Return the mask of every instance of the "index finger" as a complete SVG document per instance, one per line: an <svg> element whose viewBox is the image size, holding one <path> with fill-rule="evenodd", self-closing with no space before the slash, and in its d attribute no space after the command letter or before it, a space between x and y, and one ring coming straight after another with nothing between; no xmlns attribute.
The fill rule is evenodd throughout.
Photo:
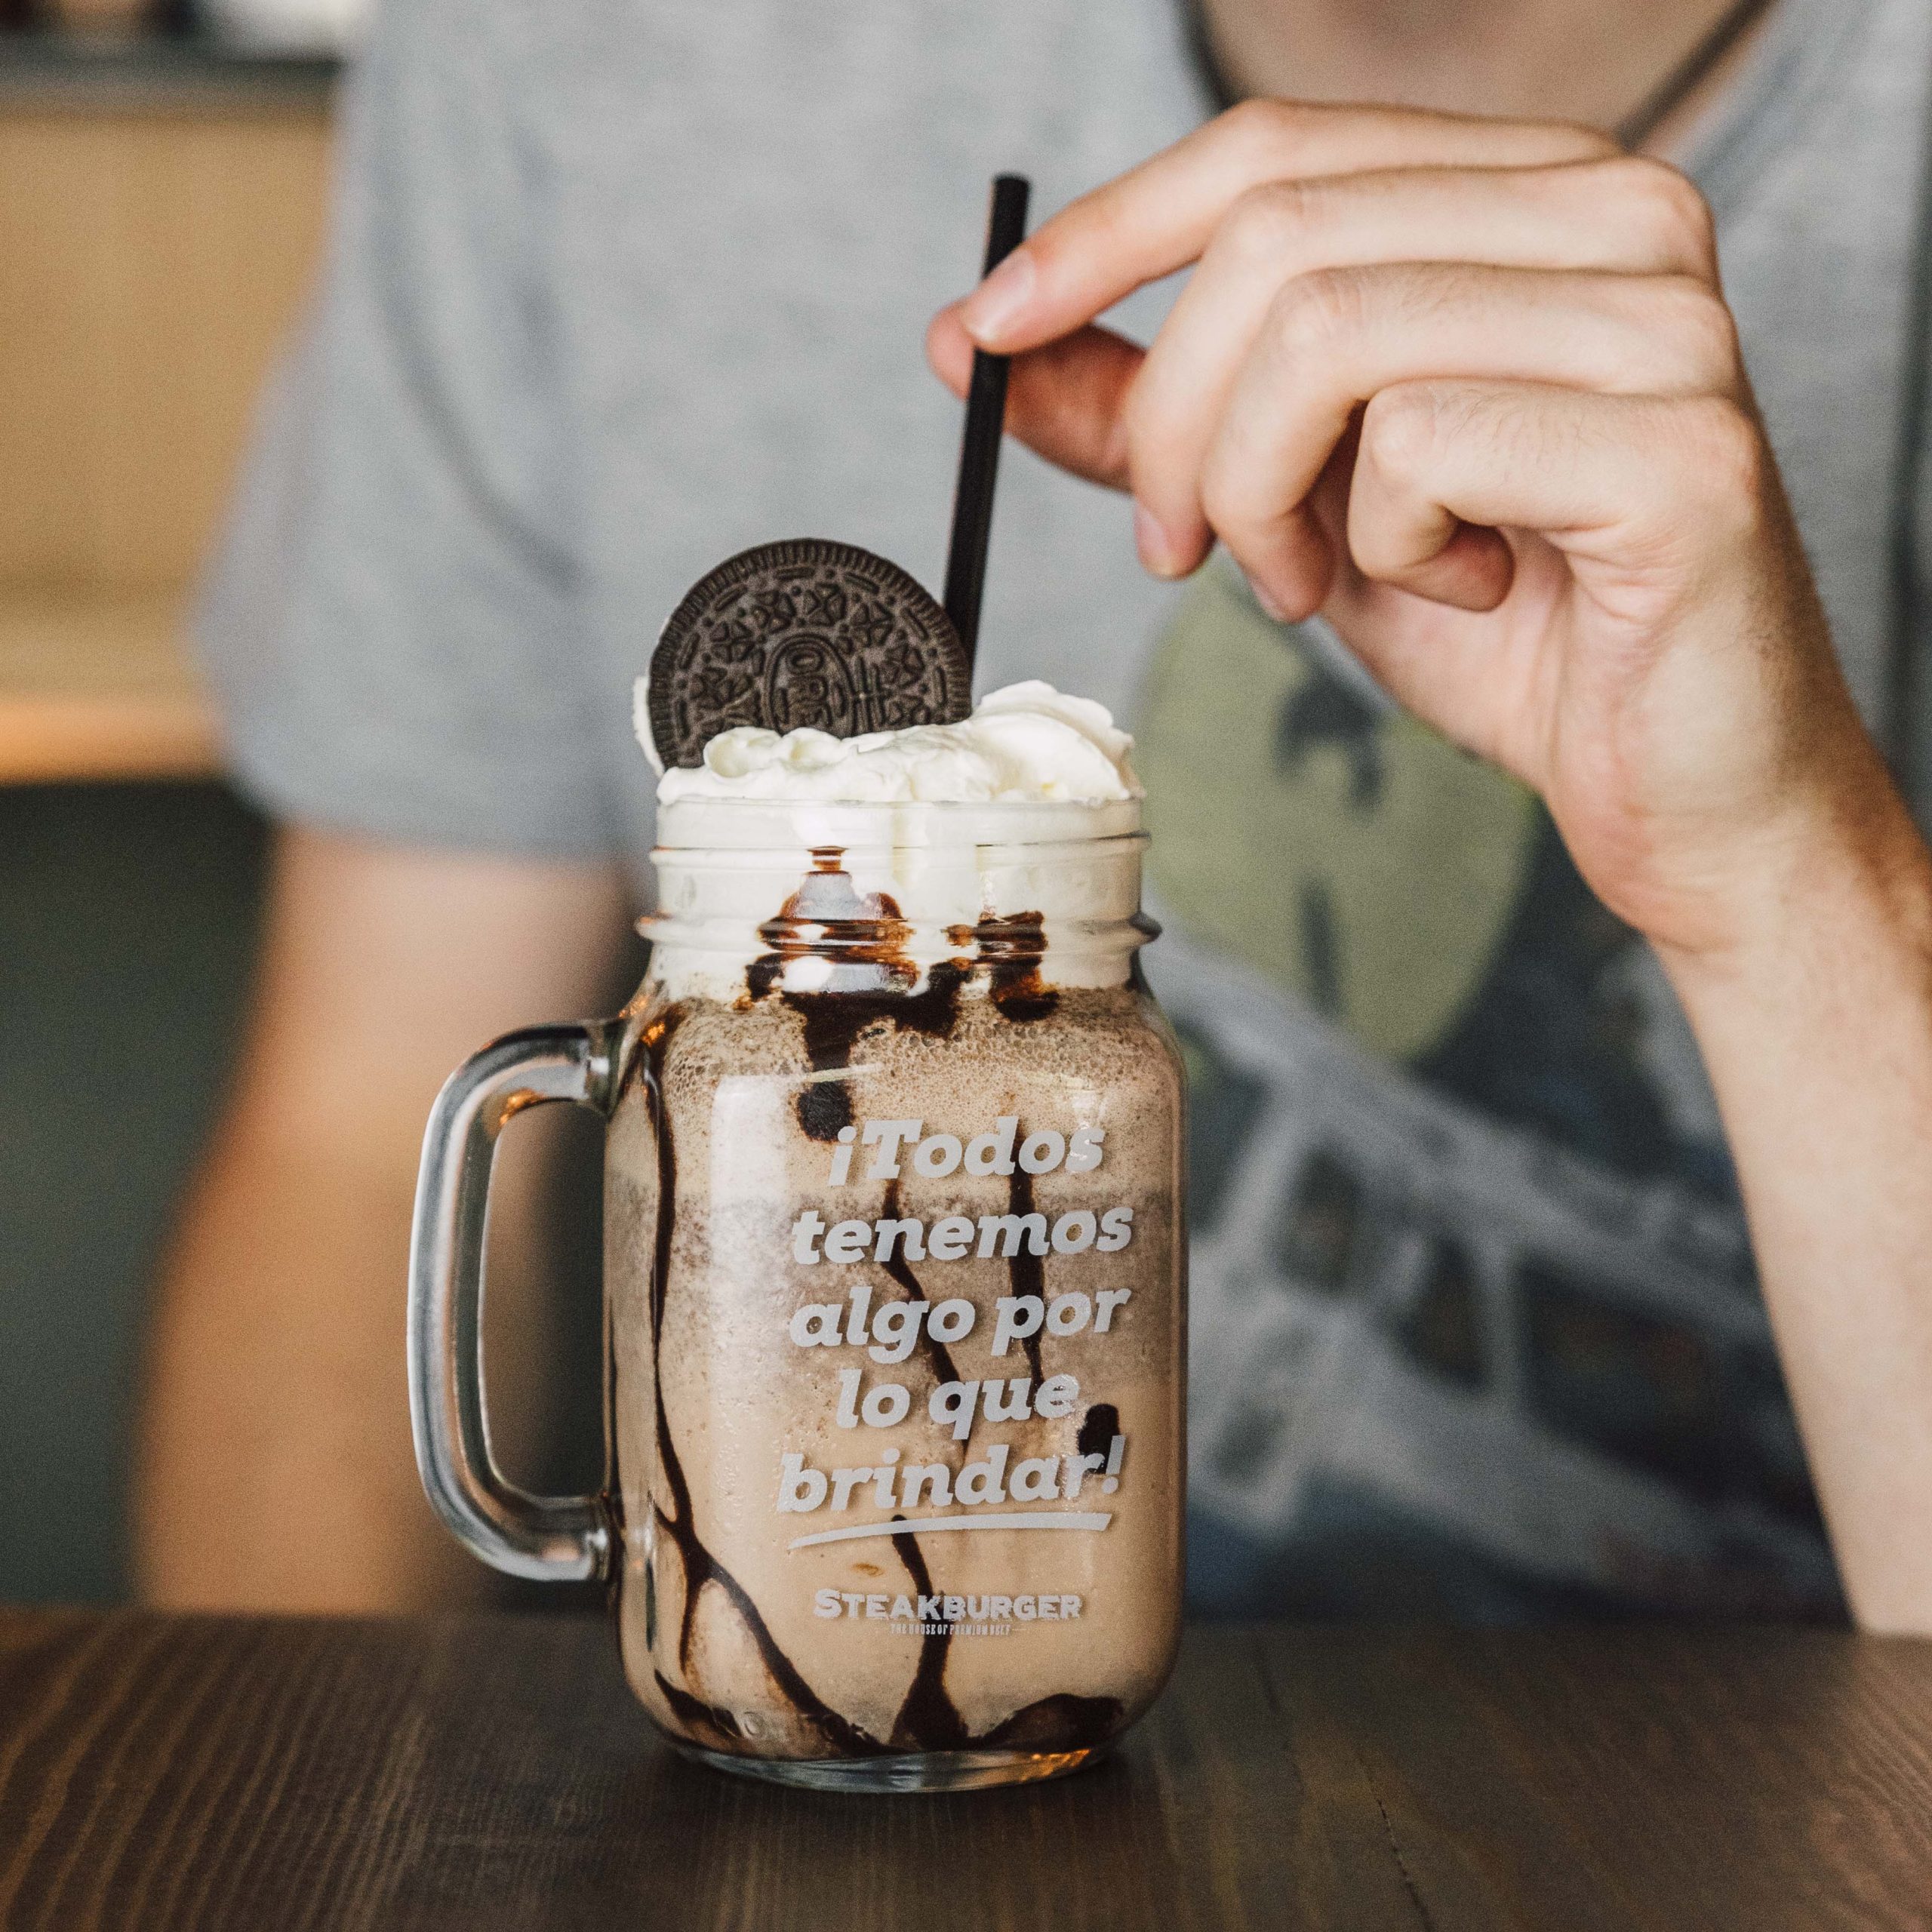
<svg viewBox="0 0 1932 1932"><path fill-rule="evenodd" d="M1241 103L1140 165L1069 205L1024 242L959 307L958 318L980 346L1010 354L1036 347L1086 325L1137 288L1158 280L1197 260L1235 202L1264 182L1404 168L1536 168L1604 157L1619 151L1607 136L1577 125L1487 119L1383 106L1347 107L1258 100Z"/></svg>

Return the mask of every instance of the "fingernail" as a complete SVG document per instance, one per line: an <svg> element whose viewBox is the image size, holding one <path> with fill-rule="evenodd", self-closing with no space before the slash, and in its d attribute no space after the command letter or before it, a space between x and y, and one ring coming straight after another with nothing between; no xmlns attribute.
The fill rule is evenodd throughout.
<svg viewBox="0 0 1932 1932"><path fill-rule="evenodd" d="M1266 616L1278 623L1284 623L1289 621L1286 611L1261 580L1251 574L1244 571L1244 574L1256 602Z"/></svg>
<svg viewBox="0 0 1932 1932"><path fill-rule="evenodd" d="M1145 506L1136 500L1134 509L1134 531L1137 551L1144 567L1155 575L1167 578L1177 574L1177 566L1174 550L1162 525Z"/></svg>
<svg viewBox="0 0 1932 1932"><path fill-rule="evenodd" d="M1011 334L1032 300L1038 276L1032 255L1023 248L1006 257L962 303L959 318L969 334L989 347Z"/></svg>

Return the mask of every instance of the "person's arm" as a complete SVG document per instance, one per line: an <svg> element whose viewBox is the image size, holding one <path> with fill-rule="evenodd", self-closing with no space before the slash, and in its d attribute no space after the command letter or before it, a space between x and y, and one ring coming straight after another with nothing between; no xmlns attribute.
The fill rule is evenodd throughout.
<svg viewBox="0 0 1932 1932"><path fill-rule="evenodd" d="M414 1472L402 1354L405 1266L415 1173L427 1111L442 1081L466 1055L499 1032L546 1019L583 1017L607 1000L624 915L623 883L615 867L432 851L294 829L280 835L255 1006L235 1089L185 1209L155 1312L137 1455L135 1541L138 1586L148 1601L171 1607L346 1612L417 1607L475 1589L483 1574L432 1521ZM527 1184L493 1202L493 1257L527 1221L532 1163L516 1165ZM514 1346L492 1353L491 1389L508 1407L534 1364ZM502 1287L532 1292L540 1271L515 1264L501 1269Z"/></svg>
<svg viewBox="0 0 1932 1932"><path fill-rule="evenodd" d="M1735 1155L1771 1318L1851 1607L1869 1628L1932 1632L1932 863L1848 697L1721 297L1709 215L1684 178L1580 129L1260 103L1235 112L1060 214L931 334L934 367L963 389L973 344L1016 353L1008 424L1046 456L1134 494L1142 558L1163 576L1194 569L1218 537L1280 615L1324 614L1393 696L1540 790L1580 870L1604 902L1651 940L1680 992L1706 1058ZM1131 288L1198 264L1149 353L1093 325Z"/></svg>
<svg viewBox="0 0 1932 1932"><path fill-rule="evenodd" d="M1860 1623L1874 1630L1932 1633L1932 862L1881 774L1872 774L1868 816L1835 824L1828 814L1758 881L1767 888L1732 943L1718 950L1659 949L1697 1033L1718 1100L1747 1208L1766 1299L1844 1581Z"/></svg>

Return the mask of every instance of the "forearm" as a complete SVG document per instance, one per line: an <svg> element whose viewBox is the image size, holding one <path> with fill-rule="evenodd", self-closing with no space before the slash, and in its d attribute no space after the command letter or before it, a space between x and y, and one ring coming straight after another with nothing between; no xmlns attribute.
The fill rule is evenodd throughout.
<svg viewBox="0 0 1932 1932"><path fill-rule="evenodd" d="M1770 1318L1850 1603L1860 1623L1875 1629L1932 1633L1932 863L1894 796L1875 773L1858 825L1835 827L1794 860L1747 925L1748 937L1719 958L1664 955L1701 1045L1717 1093L1740 1180Z"/></svg>
<svg viewBox="0 0 1932 1932"><path fill-rule="evenodd" d="M403 1266L409 1231L411 1150L378 1134L344 1148L242 1115L225 1131L190 1197L157 1306L137 1495L136 1559L143 1595L168 1606L306 1611L400 1608L448 1598L475 1586L477 1572L434 1527L414 1479L401 1356Z"/></svg>
<svg viewBox="0 0 1932 1932"><path fill-rule="evenodd" d="M606 1010L625 896L611 869L420 851L292 831L278 842L269 929L239 1086L184 1208L152 1322L136 1461L135 1539L139 1584L151 1601L211 1608L358 1611L408 1607L475 1591L483 1576L433 1521L414 1474L404 1358L405 1294L413 1189L423 1124L440 1082L467 1053L518 1023ZM541 1420L548 1360L540 1339L546 1282L538 1239L550 1134L540 1118L506 1138L491 1214L489 1383L496 1441L529 1438Z"/></svg>

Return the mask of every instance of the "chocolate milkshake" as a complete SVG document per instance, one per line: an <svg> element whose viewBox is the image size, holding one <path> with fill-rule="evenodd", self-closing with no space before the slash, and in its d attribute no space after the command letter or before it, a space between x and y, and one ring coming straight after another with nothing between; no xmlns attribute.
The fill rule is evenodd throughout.
<svg viewBox="0 0 1932 1932"><path fill-rule="evenodd" d="M1180 1069L1170 1035L1138 978L1140 810L1124 739L1100 708L1032 685L992 695L963 723L838 739L814 731L729 731L661 785L654 961L614 1052L607 1204L611 1435L623 1557L618 1615L626 1672L658 1724L685 1748L732 1768L853 1788L930 1788L1036 1777L1072 1768L1118 1735L1153 1700L1171 1667L1180 1599L1183 1309Z"/></svg>
<svg viewBox="0 0 1932 1932"><path fill-rule="evenodd" d="M1146 1709L1171 1666L1180 1595L1184 1319L1180 1071L1171 1035L1138 977L1140 811L1124 737L1098 706L1030 684L992 694L968 718L837 737L816 730L726 729L661 783L653 960L640 994L619 1020L537 1026L492 1042L445 1083L426 1131L410 1268L411 1415L425 1491L447 1525L485 1561L521 1577L609 1582L629 1681L678 1748L724 1767L835 1789L936 1789L1046 1777L1085 1762ZM489 1178L500 1133L533 1103L570 1100L605 1118L608 1483L598 1494L542 1498L507 1484L490 1457L479 1346ZM728 623L705 635L735 649Z"/></svg>

